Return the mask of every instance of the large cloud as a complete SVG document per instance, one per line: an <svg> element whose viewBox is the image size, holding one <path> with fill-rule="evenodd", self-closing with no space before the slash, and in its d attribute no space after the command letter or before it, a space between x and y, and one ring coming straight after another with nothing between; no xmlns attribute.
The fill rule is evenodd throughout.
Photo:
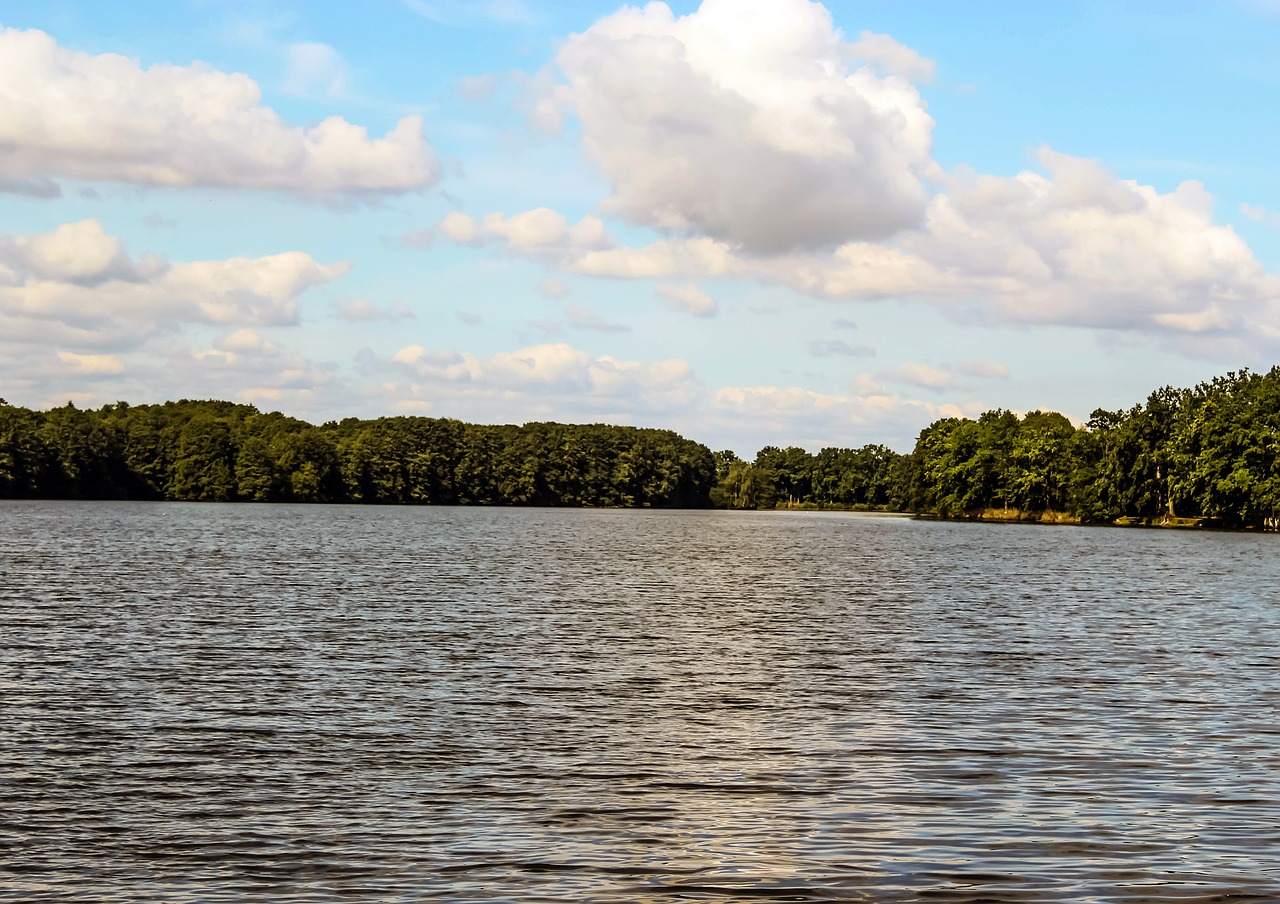
<svg viewBox="0 0 1280 904"><path fill-rule="evenodd" d="M1042 150L1039 155L1042 171L1024 171L1012 177L957 175L946 177L947 191L931 200L924 224L887 242L850 242L829 253L797 253L766 257L744 255L728 243L709 238L665 239L641 248L604 248L585 252L565 269L582 274L626 278L749 278L783 284L808 294L839 299L926 299L946 308L979 305L993 320L1130 330L1207 338L1232 336L1270 344L1280 342L1280 277L1268 273L1231 226L1214 224L1211 198L1199 183L1187 181L1171 192L1115 177L1094 161Z"/></svg>
<svg viewBox="0 0 1280 904"><path fill-rule="evenodd" d="M172 331L185 324L286 325L297 321L299 295L308 288L328 283L346 272L348 264L321 264L302 252L287 252L266 257L172 263L152 254L134 260L116 237L106 234L96 219L61 226L50 233L0 238L0 327L8 338L71 347L77 352L137 346L158 333Z"/></svg>
<svg viewBox="0 0 1280 904"><path fill-rule="evenodd" d="M135 256L96 220L84 220L35 235L0 236L0 384L10 401L41 406L67 402L95 405L118 400L157 401L165 397L216 397L286 405L296 413L333 413L334 368L265 338L255 327L293 326L299 319L299 297L309 288L325 285L346 272L347 264L323 264L300 252L212 261L170 262L157 255ZM210 343L200 337L213 327L224 331Z"/></svg>
<svg viewBox="0 0 1280 904"><path fill-rule="evenodd" d="M865 35L857 43L847 43L822 5L803 0L705 0L697 12L677 19L664 3L622 9L568 39L555 60L566 80L557 93L581 118L584 148L614 186L606 208L631 221L663 229L704 234L759 253L828 246L855 239L879 239L920 222L928 197L923 181L937 169L931 157L932 121L910 77L928 76L931 64L885 36Z"/></svg>
<svg viewBox="0 0 1280 904"><path fill-rule="evenodd" d="M486 357L450 351L432 352L417 344L404 347L389 360L368 361L365 366L410 378L407 395L424 402L440 399L478 404L498 402L508 412L522 403L542 406L551 401L560 411L599 412L667 411L688 405L694 397L696 386L689 364L679 358L648 363L622 360L609 355L595 356L562 342L531 346Z"/></svg>
<svg viewBox="0 0 1280 904"><path fill-rule="evenodd" d="M333 116L307 129L283 121L274 110L261 104L261 89L248 75L223 73L205 64L140 66L138 61L114 54L92 55L63 48L44 32L2 29L0 39L0 182L35 193L53 177L116 181L152 186L198 186L264 189L327 196L349 193L373 194L417 190L437 181L441 169L423 136L421 116L404 117L384 138L371 139L364 128Z"/></svg>

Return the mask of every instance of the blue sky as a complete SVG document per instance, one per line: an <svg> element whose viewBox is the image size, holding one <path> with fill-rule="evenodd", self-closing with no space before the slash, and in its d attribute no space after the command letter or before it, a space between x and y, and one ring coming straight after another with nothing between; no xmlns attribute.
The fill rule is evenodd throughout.
<svg viewBox="0 0 1280 904"><path fill-rule="evenodd" d="M1274 3L809 3L802 0L715 0L638 8L586 2L387 0L360 5L200 2L12 5L0 15L0 287L0 398L34 407L218 396L313 419L419 413L487 422L600 421L666 427L749 456L766 443L818 446L883 442L903 450L931 419L995 408L1051 408L1083 421L1094 407L1128 407L1162 384L1186 385L1238 367L1270 368L1280 349L1280 177L1277 173L1280 7Z"/></svg>

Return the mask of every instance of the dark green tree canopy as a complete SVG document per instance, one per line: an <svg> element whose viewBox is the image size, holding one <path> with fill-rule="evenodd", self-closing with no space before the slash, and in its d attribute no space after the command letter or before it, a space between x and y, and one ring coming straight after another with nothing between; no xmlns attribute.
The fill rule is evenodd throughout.
<svg viewBox="0 0 1280 904"><path fill-rule="evenodd" d="M42 412L0 405L0 498L82 498L281 502L351 502L385 504L477 504L690 507L709 506L716 465L709 449L669 431L600 425L528 424L523 426L470 424L448 419L400 417L332 422L318 427L296 419L229 402L184 400L156 405L111 404L92 412L69 406Z"/></svg>
<svg viewBox="0 0 1280 904"><path fill-rule="evenodd" d="M976 419L944 418L921 430L912 452L903 456L881 445L822 449L814 455L796 446L766 446L749 462L662 430L602 425L480 425L442 418L397 417L312 424L226 401L183 401L133 406L121 401L92 412L69 404L40 413L0 401L0 498L76 498L408 504L719 507L749 509L781 507L848 508L932 513L945 518L1065 516L1089 523L1190 519L1224 527L1276 529L1280 524L1280 370L1279 366L1264 374L1237 371L1188 389L1162 388L1128 410L1096 410L1079 429L1058 412L990 410Z"/></svg>

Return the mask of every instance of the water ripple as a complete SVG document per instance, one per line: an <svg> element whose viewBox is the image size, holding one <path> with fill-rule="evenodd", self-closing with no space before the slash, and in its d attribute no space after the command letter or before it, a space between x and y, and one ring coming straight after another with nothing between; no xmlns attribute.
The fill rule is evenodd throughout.
<svg viewBox="0 0 1280 904"><path fill-rule="evenodd" d="M1280 900L1280 576L1274 537L940 524L854 515L125 504L0 503L0 901L688 901L1187 902Z"/></svg>

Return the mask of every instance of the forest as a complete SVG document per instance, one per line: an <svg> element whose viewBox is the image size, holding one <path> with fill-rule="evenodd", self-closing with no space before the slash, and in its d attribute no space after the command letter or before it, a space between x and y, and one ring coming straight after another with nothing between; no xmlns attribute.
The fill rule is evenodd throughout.
<svg viewBox="0 0 1280 904"><path fill-rule="evenodd" d="M479 425L425 417L354 418L318 425L231 402L186 400L155 405L112 404L95 411L66 406L42 412L0 404L0 498L110 499L327 503L699 507L707 505L714 475L711 450L668 431L615 426L532 423L520 427Z"/></svg>
<svg viewBox="0 0 1280 904"><path fill-rule="evenodd" d="M901 454L881 445L819 450L766 446L750 462L663 430L601 425L480 425L425 417L351 418L318 426L251 406L217 401L184 401L132 406L122 402L91 411L69 405L42 412L0 403L0 498L32 498L413 504L856 509L930 514L942 518L1167 524L1276 529L1280 515L1280 366L1264 374L1236 371L1189 389L1161 388L1128 410L1096 410L1082 427L1057 412L991 410L974 419L945 418L924 428L910 453Z"/></svg>
<svg viewBox="0 0 1280 904"><path fill-rule="evenodd" d="M933 514L945 518L1164 524L1276 529L1280 511L1280 366L1264 374L1238 371L1188 389L1161 388L1128 410L1096 410L1081 428L1059 413L1034 411L1021 416L1007 410L991 410L976 419L946 418L925 427L908 456L873 445L859 450L825 449L812 456L801 449L766 447L751 464L722 453L717 457L718 479L712 495L720 505L745 508L785 506L846 507Z"/></svg>

